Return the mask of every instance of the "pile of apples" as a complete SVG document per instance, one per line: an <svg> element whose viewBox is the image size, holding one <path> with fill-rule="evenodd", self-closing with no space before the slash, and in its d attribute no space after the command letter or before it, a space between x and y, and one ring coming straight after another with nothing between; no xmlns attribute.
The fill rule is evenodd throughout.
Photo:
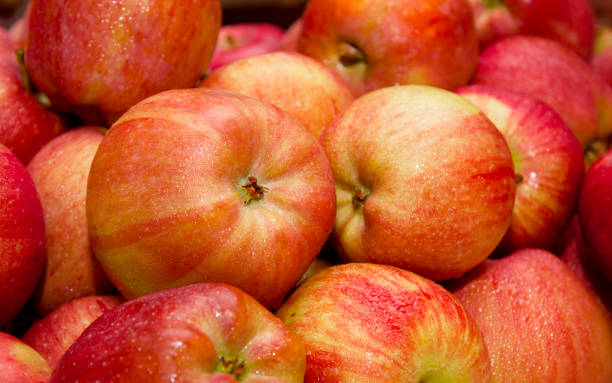
<svg viewBox="0 0 612 383"><path fill-rule="evenodd" d="M1 383L185 382L612 382L612 80L612 28L597 22L588 0L308 0L300 18L287 29L267 23L224 25L219 0L31 0L23 19L0 33L0 377Z"/></svg>

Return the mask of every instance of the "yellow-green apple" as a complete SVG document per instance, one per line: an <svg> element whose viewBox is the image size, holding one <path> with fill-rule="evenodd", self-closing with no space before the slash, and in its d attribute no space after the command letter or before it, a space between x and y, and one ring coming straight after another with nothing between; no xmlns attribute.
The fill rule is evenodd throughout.
<svg viewBox="0 0 612 383"><path fill-rule="evenodd" d="M108 293L114 291L114 287L105 275L91 251L88 233L85 207L87 183L90 166L97 149L104 136L105 129L98 127L80 127L62 134L48 143L36 154L27 167L36 187L42 206L44 215L47 249L46 268L30 302L39 314L44 315L62 304L82 296Z"/></svg>
<svg viewBox="0 0 612 383"><path fill-rule="evenodd" d="M224 25L219 29L216 45L208 68L209 72L214 70L237 60L280 50L280 43L285 31L279 26L269 23L238 23L234 24Z"/></svg>
<svg viewBox="0 0 612 383"><path fill-rule="evenodd" d="M336 116L347 108L353 100L352 94L346 84L333 72L321 63L310 57L294 52L274 52L236 61L215 71L205 78L200 87L217 88L242 93L273 104L287 112L305 125L308 130L318 137L324 129Z"/></svg>
<svg viewBox="0 0 612 383"><path fill-rule="evenodd" d="M40 200L31 177L24 165L6 146L0 144L0 298L0 327L13 319L23 307L33 291L43 271L45 260L45 230L43 214Z"/></svg>
<svg viewBox="0 0 612 383"><path fill-rule="evenodd" d="M136 104L114 124L101 142L92 164L88 181L86 207L90 239L94 254L113 283L124 296L131 298L161 289L199 282L225 282L239 287L268 307L279 307L285 295L296 283L323 246L332 229L335 211L335 190L331 168L320 143L300 122L275 106L242 94L222 90L201 88L165 91Z"/></svg>
<svg viewBox="0 0 612 383"><path fill-rule="evenodd" d="M11 383L47 383L51 375L51 369L41 355L21 340L8 333L0 332L0 375L2 382Z"/></svg>
<svg viewBox="0 0 612 383"><path fill-rule="evenodd" d="M580 281L560 259L546 250L526 248L500 259L486 261L449 287L460 302L471 315L482 332L483 338L490 354L493 382L576 382L603 383L612 381L612 330L603 310Z"/></svg>
<svg viewBox="0 0 612 383"><path fill-rule="evenodd" d="M303 24L302 18L298 18L286 29L280 43L281 50L286 51L298 51L298 42L302 32Z"/></svg>
<svg viewBox="0 0 612 383"><path fill-rule="evenodd" d="M242 382L303 383L305 367L305 354L303 342L276 317L253 298L233 286L214 283L202 283L154 292L124 303L105 313L90 325L67 351L54 371L49 383L98 382Z"/></svg>
<svg viewBox="0 0 612 383"><path fill-rule="evenodd" d="M89 325L106 312L126 301L123 297L110 295L91 295L72 300L60 306L42 318L34 322L20 339L38 352L46 361L49 366L54 369L63 355Z"/></svg>
<svg viewBox="0 0 612 383"><path fill-rule="evenodd" d="M561 3L557 0L470 0L474 16L481 49L493 42L506 37L519 34L539 36L555 40L565 45L586 59L590 58L593 45L595 30L595 17L588 0L565 0Z"/></svg>
<svg viewBox="0 0 612 383"><path fill-rule="evenodd" d="M328 267L303 282L276 313L292 331L304 340L306 351L306 372L304 382L409 382L413 383L438 382L490 382L490 360L480 332L466 311L449 292L436 283L411 272L390 266L365 263L353 263Z"/></svg>
<svg viewBox="0 0 612 383"><path fill-rule="evenodd" d="M406 85L380 89L361 96L322 133L321 140L333 169L336 186L337 210L335 225L331 239L343 261L383 263L408 269L435 281L458 277L487 258L496 247L509 227L515 195L515 175L510 151L504 137L490 120L470 102L454 93L437 88L417 85Z"/></svg>
<svg viewBox="0 0 612 383"><path fill-rule="evenodd" d="M65 130L64 124L60 117L43 106L32 93L27 90L23 83L19 64L15 54L15 46L5 29L0 28L0 142L10 149L26 165L34 154L47 142Z"/></svg>
<svg viewBox="0 0 612 383"><path fill-rule="evenodd" d="M593 250L591 262L606 276L608 281L612 283L612 150L608 150L588 169L581 187L578 209L578 214L585 240Z"/></svg>
<svg viewBox="0 0 612 383"><path fill-rule="evenodd" d="M298 42L298 51L319 60L336 72L346 81L355 97L379 88L399 84L418 84L435 86L447 89L454 89L467 84L475 69L478 55L478 42L471 9L467 0L309 0L302 15L302 32Z"/></svg>
<svg viewBox="0 0 612 383"><path fill-rule="evenodd" d="M595 41L591 58L590 63L596 72L599 73L612 87L612 26L607 26L601 25L597 27Z"/></svg>
<svg viewBox="0 0 612 383"><path fill-rule="evenodd" d="M193 87L206 69L212 56L221 22L221 8L218 0L197 0L188 2L176 0L151 0L134 2L126 0L56 0L52 1L32 0L28 28L28 41L25 52L25 64L30 77L37 88L48 96L53 106L61 110L79 114L87 124L104 120L110 124L135 103L151 95L167 89Z"/></svg>
<svg viewBox="0 0 612 383"><path fill-rule="evenodd" d="M612 89L594 70L590 65L574 52L554 40L533 36L513 36L498 41L485 49L480 55L473 83L489 85L527 94L544 101L558 113L577 137L585 151L589 151L591 146L596 140L605 138L612 133Z"/></svg>
<svg viewBox="0 0 612 383"><path fill-rule="evenodd" d="M512 217L509 228L496 250L497 255L505 255L525 247L535 247L549 249L554 245L569 222L574 212L584 173L584 160L580 143L558 114L545 103L527 95L485 85L472 85L458 89L457 93L471 102L487 115L504 136L511 152L516 176L516 192Z"/></svg>

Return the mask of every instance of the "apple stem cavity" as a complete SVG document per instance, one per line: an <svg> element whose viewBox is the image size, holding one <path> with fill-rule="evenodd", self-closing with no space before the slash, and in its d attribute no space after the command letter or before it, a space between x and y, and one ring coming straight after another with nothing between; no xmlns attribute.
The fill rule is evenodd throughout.
<svg viewBox="0 0 612 383"><path fill-rule="evenodd" d="M253 200L258 201L264 198L264 194L269 190L266 187L259 185L256 177L252 176L248 176L247 183L240 187L247 193L244 199L244 204L247 205Z"/></svg>
<svg viewBox="0 0 612 383"><path fill-rule="evenodd" d="M240 379L244 372L245 368L245 361L237 357L231 358L227 358L221 354L218 358L219 362L216 369L219 372L226 373L232 375L236 380L240 380Z"/></svg>
<svg viewBox="0 0 612 383"><path fill-rule="evenodd" d="M362 208L364 204L370 193L365 187L361 186L360 186L355 189L352 199L352 203L355 210Z"/></svg>
<svg viewBox="0 0 612 383"><path fill-rule="evenodd" d="M354 45L347 42L341 42L339 46L339 60L342 65L346 67L350 67L358 64L366 62L366 57L362 50L361 50Z"/></svg>

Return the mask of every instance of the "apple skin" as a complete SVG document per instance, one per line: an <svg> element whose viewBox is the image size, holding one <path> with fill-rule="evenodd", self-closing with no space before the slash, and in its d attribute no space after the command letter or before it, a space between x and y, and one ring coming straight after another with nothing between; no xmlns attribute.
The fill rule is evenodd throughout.
<svg viewBox="0 0 612 383"><path fill-rule="evenodd" d="M470 101L486 114L504 136L511 151L517 182L513 213L509 229L496 250L497 255L506 255L516 250L526 247L550 249L557 241L573 215L584 174L584 162L582 149L577 139L558 114L544 103L530 96L484 85L471 85L457 90L458 94Z"/></svg>
<svg viewBox="0 0 612 383"><path fill-rule="evenodd" d="M466 312L450 293L435 283L408 271L390 266L365 263L354 263L329 267L320 271L303 282L276 313L290 329L303 339L306 347L306 382L488 382L490 378L489 358L479 330Z"/></svg>
<svg viewBox="0 0 612 383"><path fill-rule="evenodd" d="M53 373L50 383L75 382L193 382L303 382L305 366L305 354L303 342L277 318L251 297L233 286L214 283L203 283L155 292L124 303L105 313L89 326L68 350Z"/></svg>
<svg viewBox="0 0 612 383"><path fill-rule="evenodd" d="M590 5L587 0L564 0L562 4L557 0L470 0L473 11L481 49L496 41L509 36L519 34L540 36L557 41L571 49L587 60L591 55L595 32L595 17Z"/></svg>
<svg viewBox="0 0 612 383"><path fill-rule="evenodd" d="M134 106L113 125L103 140L94 158L88 180L86 207L90 238L94 254L113 283L128 299L156 290L198 282L225 282L239 287L268 307L279 307L285 295L296 283L323 246L333 227L335 211L335 191L331 168L320 143L304 126L285 112L272 105L241 94L215 89L198 88L162 92ZM255 185L247 180L254 176Z"/></svg>
<svg viewBox="0 0 612 383"><path fill-rule="evenodd" d="M598 138L604 138L612 133L612 89L594 70L589 64L568 48L555 41L535 36L513 36L498 41L485 49L480 55L477 68L472 83L499 87L530 95L548 104L560 115L579 140L583 149L587 149L592 142Z"/></svg>
<svg viewBox="0 0 612 383"><path fill-rule="evenodd" d="M285 31L280 27L274 24L266 23L237 23L239 24L222 25L218 33L217 42L209 66L208 70L211 71L235 61L249 57L255 56L280 50L280 43Z"/></svg>
<svg viewBox="0 0 612 383"><path fill-rule="evenodd" d="M0 371L2 371L2 381L8 383L47 383L51 375L51 369L41 355L29 346L19 339L7 333L0 332Z"/></svg>
<svg viewBox="0 0 612 383"><path fill-rule="evenodd" d="M383 263L407 269L430 279L439 280L458 277L487 258L499 243L510 224L515 193L515 177L510 150L501 133L485 115L467 100L449 91L427 86L407 85L379 89L358 98L324 132L321 139L331 164L336 182L337 212L335 225L331 240L342 261Z"/></svg>
<svg viewBox="0 0 612 383"><path fill-rule="evenodd" d="M205 87L223 89L245 94L261 100L269 102L287 112L305 125L307 129L318 138L323 130L332 120L352 103L353 97L347 85L333 72L321 63L307 56L293 52L274 52L240 60L215 71L205 78L200 86Z"/></svg>
<svg viewBox="0 0 612 383"><path fill-rule="evenodd" d="M122 296L102 295L91 295L72 300L60 306L39 320L35 321L29 329L22 335L21 340L37 351L46 361L53 370L63 355L89 325L100 316L125 301Z"/></svg>
<svg viewBox="0 0 612 383"><path fill-rule="evenodd" d="M482 332L483 337L490 354L494 382L598 382L603 383L612 381L612 331L604 312L580 281L559 258L546 250L536 249L522 249L504 258L485 261L449 288L473 318Z"/></svg>
<svg viewBox="0 0 612 383"><path fill-rule="evenodd" d="M61 0L32 0L28 28L28 42L25 53L26 68L34 84L49 97L53 106L61 110L78 114L88 124L100 124L102 117L109 125L136 102L166 89L193 87L209 64L215 45L221 22L221 7L218 0L175 1L153 0L144 3L124 0L91 0L87 1Z"/></svg>
<svg viewBox="0 0 612 383"><path fill-rule="evenodd" d="M24 165L8 148L0 143L0 201L0 266L0 327L14 318L23 307L34 289L43 271L46 256L45 229L41 203L31 177Z"/></svg>
<svg viewBox="0 0 612 383"><path fill-rule="evenodd" d="M22 83L20 69L15 53L15 46L6 30L0 28L0 142L10 149L25 165L44 144L64 131L65 127L59 116L44 107L25 87Z"/></svg>
<svg viewBox="0 0 612 383"><path fill-rule="evenodd" d="M603 154L587 171L581 189L578 210L578 214L582 230L586 241L593 250L591 260L606 277L608 281L612 283L612 149Z"/></svg>
<svg viewBox="0 0 612 383"><path fill-rule="evenodd" d="M85 205L88 175L92 161L98 147L104 136L105 129L98 127L80 127L71 130L57 137L48 143L36 154L27 167L36 187L42 206L44 216L47 248L46 267L30 302L40 315L44 315L62 304L82 296L109 293L115 291L113 286L94 257L89 242Z"/></svg>
<svg viewBox="0 0 612 383"><path fill-rule="evenodd" d="M599 25L596 30L596 37L592 56L590 60L590 63L594 70L602 76L606 80L608 84L612 86L612 26Z"/></svg>
<svg viewBox="0 0 612 383"><path fill-rule="evenodd" d="M280 46L281 50L286 51L298 51L298 42L302 32L303 26L303 22L302 18L297 18L285 31L283 36L281 39Z"/></svg>
<svg viewBox="0 0 612 383"><path fill-rule="evenodd" d="M478 56L478 42L471 10L467 0L389 0L385 1L365 0L309 0L302 15L302 33L298 42L298 51L319 60L336 72L345 80L355 97L379 88L393 85L416 84L428 85L449 89L454 89L467 84L475 69Z"/></svg>

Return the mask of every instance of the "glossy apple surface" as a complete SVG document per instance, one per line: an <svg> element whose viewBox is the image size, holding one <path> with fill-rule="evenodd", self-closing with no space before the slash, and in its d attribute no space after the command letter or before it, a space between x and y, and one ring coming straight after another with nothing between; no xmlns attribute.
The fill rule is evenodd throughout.
<svg viewBox="0 0 612 383"><path fill-rule="evenodd" d="M92 254L88 235L85 203L86 199L87 181L91 163L98 147L104 136L105 129L97 127L80 127L71 130L52 140L39 151L27 166L35 185L41 201L44 215L47 247L47 259L44 273L30 302L40 315L44 315L62 304L82 296L107 293L115 290Z"/></svg>
<svg viewBox="0 0 612 383"><path fill-rule="evenodd" d="M304 281L276 313L289 328L304 340L306 348L306 382L488 382L490 377L489 358L478 328L458 302L442 287L413 273L390 266L361 263L353 263L326 268Z"/></svg>
<svg viewBox="0 0 612 383"><path fill-rule="evenodd" d="M309 0L302 15L302 33L298 42L298 51L319 60L336 72L345 80L355 97L379 88L399 84L419 84L454 89L467 84L476 66L478 51L478 42L471 10L467 0L389 0L385 1L367 0L363 1L345 0Z"/></svg>
<svg viewBox="0 0 612 383"><path fill-rule="evenodd" d="M220 68L206 77L200 86L204 87L224 89L245 94L261 100L269 102L287 112L304 124L317 138L324 129L334 118L348 107L353 100L351 93L348 87L335 73L319 62L307 56L301 54L288 52L275 52L241 60Z"/></svg>
<svg viewBox="0 0 612 383"><path fill-rule="evenodd" d="M609 150L592 165L587 172L582 186L578 209L579 218L586 241L593 249L593 261L607 278L612 283L612 151Z"/></svg>
<svg viewBox="0 0 612 383"><path fill-rule="evenodd" d="M547 251L538 249L523 249L498 260L488 260L462 278L451 290L479 326L490 355L494 382L612 382L612 330L603 310L578 279L559 258Z"/></svg>
<svg viewBox="0 0 612 383"><path fill-rule="evenodd" d="M85 330L60 361L49 383L100 382L128 383L139 382L260 382L280 383L303 382L305 367L305 353L302 341L294 334L276 317L250 296L232 286L220 284L209 283L192 285L152 293L122 304L104 314Z"/></svg>
<svg viewBox="0 0 612 383"><path fill-rule="evenodd" d="M481 53L472 83L494 86L530 95L548 104L560 115L579 140L584 150L588 150L591 143L597 139L604 138L612 133L612 89L594 70L589 64L568 48L553 40L532 36L513 36L499 41L489 46Z"/></svg>
<svg viewBox="0 0 612 383"><path fill-rule="evenodd" d="M0 143L0 293L0 327L14 318L23 307L30 296L43 272L46 256L45 231L42 207L32 179L26 168L16 156L8 149Z"/></svg>
<svg viewBox="0 0 612 383"><path fill-rule="evenodd" d="M470 101L486 114L504 136L512 154L517 186L512 217L509 228L496 251L504 255L525 247L534 247L550 249L558 240L574 212L584 173L584 161L580 143L558 114L543 102L526 95L484 85L471 85L457 90L458 94Z"/></svg>
<svg viewBox="0 0 612 383"><path fill-rule="evenodd" d="M325 130L321 138L332 167L336 184L337 211L332 240L343 261L382 263L404 268L431 279L440 280L459 276L486 259L499 243L509 226L515 194L515 175L510 151L503 136L491 121L470 102L451 92L432 87L410 85L378 89L355 100L344 113Z"/></svg>
<svg viewBox="0 0 612 383"><path fill-rule="evenodd" d="M124 0L56 0L52 1L32 0L28 28L28 42L26 46L25 61L28 72L34 84L49 97L54 107L81 115L87 124L100 123L102 116L109 125L135 103L151 95L167 89L193 87L209 64L215 45L221 22L221 8L218 0L177 1L154 0L143 2L135 2Z"/></svg>
<svg viewBox="0 0 612 383"><path fill-rule="evenodd" d="M595 42L591 59L590 58L590 63L596 72L599 73L612 87L612 26L601 25L597 27Z"/></svg>
<svg viewBox="0 0 612 383"><path fill-rule="evenodd" d="M285 31L277 25L268 23L241 23L221 26L218 34L217 41L209 66L208 70L213 71L218 68L240 59L259 55L280 50L280 43Z"/></svg>
<svg viewBox="0 0 612 383"><path fill-rule="evenodd" d="M19 339L7 333L0 332L0 369L2 372L2 381L9 383L47 383L51 373L51 369L40 354Z"/></svg>
<svg viewBox="0 0 612 383"><path fill-rule="evenodd" d="M322 147L312 134L287 113L271 105L242 94L220 90L200 88L168 91L149 98L135 106L113 125L101 143L93 161L88 181L86 207L90 238L94 253L109 277L122 294L129 298L165 288L197 282L225 282L241 288L268 307L279 307L285 294L292 288L321 249L332 229L335 211L334 183L330 166Z"/></svg>
<svg viewBox="0 0 612 383"><path fill-rule="evenodd" d="M107 296L91 295L72 300L60 306L41 319L33 323L21 338L21 340L37 351L46 361L53 370L63 355L89 325L103 314L126 300L119 296Z"/></svg>

